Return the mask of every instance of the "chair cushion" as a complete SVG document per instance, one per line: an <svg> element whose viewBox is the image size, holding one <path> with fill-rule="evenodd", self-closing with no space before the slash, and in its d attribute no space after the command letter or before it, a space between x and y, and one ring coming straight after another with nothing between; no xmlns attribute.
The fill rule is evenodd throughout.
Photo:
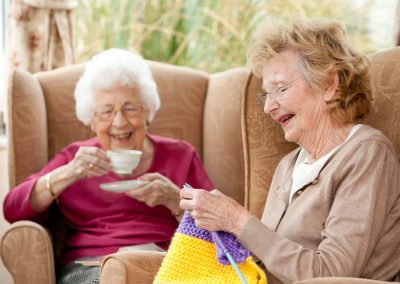
<svg viewBox="0 0 400 284"><path fill-rule="evenodd" d="M128 252L120 252L107 256L103 261L101 269L100 283L126 284L133 283L152 283L165 255L165 252L139 251L132 252L126 251Z"/></svg>
<svg viewBox="0 0 400 284"><path fill-rule="evenodd" d="M206 98L209 76L207 73L189 68L162 63L149 61L150 67L157 85L161 101L161 107L149 129L149 132L168 137L185 140L192 144L196 149L201 157L203 157L203 132L202 134L203 124L204 106Z"/></svg>
<svg viewBox="0 0 400 284"><path fill-rule="evenodd" d="M400 46L389 50L377 53L371 56L372 63L371 70L372 85L374 101L371 113L366 119L364 123L368 124L381 131L390 139L394 146L396 151L397 157L400 158L400 75Z"/></svg>
<svg viewBox="0 0 400 284"><path fill-rule="evenodd" d="M63 148L67 145L73 142L88 139L94 135L91 131L90 127L84 125L76 118L75 109L74 89L77 81L81 75L84 69L84 64L74 65L54 70L50 72L40 72L35 75L41 86L45 101L47 117L48 137L48 149L49 159L55 156Z"/></svg>
<svg viewBox="0 0 400 284"><path fill-rule="evenodd" d="M10 72L7 99L7 119L8 123L7 128L9 171L9 187L12 188L23 180L29 175L40 170L48 160L47 143L47 128L45 102L43 98L43 94L39 84L31 74L26 71L19 69L15 69Z"/></svg>
<svg viewBox="0 0 400 284"><path fill-rule="evenodd" d="M238 68L211 75L209 83L205 108L204 121L204 164L207 171L216 188L233 198L242 205L244 201L244 160L242 134L240 129L241 121L242 102L244 91L244 86L248 76L248 71L242 68Z"/></svg>
<svg viewBox="0 0 400 284"><path fill-rule="evenodd" d="M31 221L20 221L11 225L4 234L0 241L1 255L1 259L12 276L15 283L55 283L55 271L52 244L49 233L43 227Z"/></svg>

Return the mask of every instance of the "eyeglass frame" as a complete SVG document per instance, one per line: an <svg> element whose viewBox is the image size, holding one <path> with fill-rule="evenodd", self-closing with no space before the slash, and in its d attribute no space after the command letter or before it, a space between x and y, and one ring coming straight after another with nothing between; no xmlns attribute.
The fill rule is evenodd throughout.
<svg viewBox="0 0 400 284"><path fill-rule="evenodd" d="M98 120L105 122L109 122L113 120L118 112L121 112L121 115L126 119L138 117L140 113L141 113L143 109L143 105L139 104L130 106L131 103L127 103L118 109L113 108L109 110L99 110L94 112L94 115L100 119ZM126 110L130 108L132 111L135 106L135 113L129 114L129 111ZM110 112L109 117L105 118L105 116L104 118L105 112Z"/></svg>
<svg viewBox="0 0 400 284"><path fill-rule="evenodd" d="M290 88L293 86L295 81L300 78L305 77L301 74L284 84L280 86L275 88L272 92L263 91L256 94L256 99L258 104L265 106L267 98L269 97L275 100L277 100L277 96L278 97L283 94Z"/></svg>

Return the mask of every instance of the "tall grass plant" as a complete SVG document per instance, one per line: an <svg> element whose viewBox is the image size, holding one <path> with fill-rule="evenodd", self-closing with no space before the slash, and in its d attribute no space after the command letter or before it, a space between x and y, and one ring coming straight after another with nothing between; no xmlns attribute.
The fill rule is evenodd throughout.
<svg viewBox="0 0 400 284"><path fill-rule="evenodd" d="M289 21L296 16L319 17L327 17L343 21L346 25L352 42L363 50L368 53L376 50L368 36L367 23L367 16L373 0L365 0L361 7L354 5L348 0L219 0L147 0L82 0L75 13L75 42L77 58L79 62L85 61L94 54L102 50L112 47L117 47L137 51L148 59L196 68L210 72L215 72L245 65L247 48L253 32L260 23L267 19L278 18L284 21Z"/></svg>

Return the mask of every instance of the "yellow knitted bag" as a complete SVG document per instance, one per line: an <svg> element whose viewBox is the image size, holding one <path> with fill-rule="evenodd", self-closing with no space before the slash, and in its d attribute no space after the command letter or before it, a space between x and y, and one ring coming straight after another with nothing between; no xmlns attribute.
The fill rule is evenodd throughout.
<svg viewBox="0 0 400 284"><path fill-rule="evenodd" d="M158 284L170 284L219 283L232 283L267 284L265 273L259 268L250 255L249 251L243 248L233 235L223 232L218 232L218 235L197 227L190 215L186 212L172 240L171 244L153 283ZM246 282L243 282L226 257L224 249L228 250L238 267Z"/></svg>

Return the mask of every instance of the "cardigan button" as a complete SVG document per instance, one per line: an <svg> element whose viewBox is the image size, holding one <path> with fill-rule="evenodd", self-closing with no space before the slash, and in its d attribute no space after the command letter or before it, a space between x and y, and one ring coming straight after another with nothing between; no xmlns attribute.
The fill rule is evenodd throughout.
<svg viewBox="0 0 400 284"><path fill-rule="evenodd" d="M310 183L314 185L318 183L318 179L315 179Z"/></svg>

